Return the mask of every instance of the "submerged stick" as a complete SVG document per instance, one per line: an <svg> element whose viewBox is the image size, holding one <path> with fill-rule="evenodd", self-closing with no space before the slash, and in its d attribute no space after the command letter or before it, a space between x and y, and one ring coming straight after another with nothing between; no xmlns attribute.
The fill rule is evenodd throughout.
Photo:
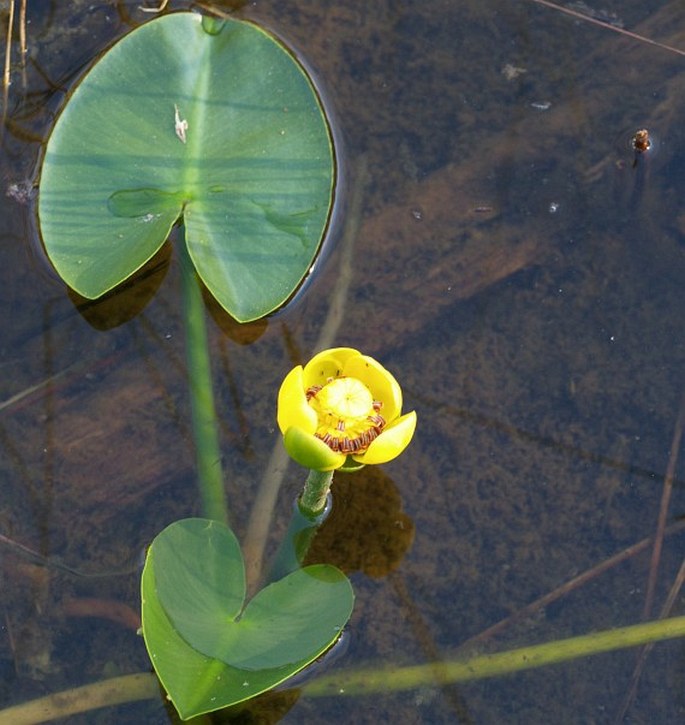
<svg viewBox="0 0 685 725"><path fill-rule="evenodd" d="M641 42L657 47L685 57L685 51L680 49L651 39L618 26L570 8L559 5L548 0L531 0L535 3L555 10L581 20L591 23Z"/></svg>
<svg viewBox="0 0 685 725"><path fill-rule="evenodd" d="M642 647L639 652L631 679L630 685L622 704L616 717L614 723L618 725L624 721L626 715L636 696L639 683L646 661L655 644L651 642ZM685 558L683 561L669 592L668 596L660 614L661 618L668 617L685 582Z"/></svg>
<svg viewBox="0 0 685 725"><path fill-rule="evenodd" d="M4 64L3 80L2 99L2 116L0 120L0 141L2 140L8 111L9 87L11 79L11 52L15 7L15 0L11 0L9 7L8 20L6 35L6 46Z"/></svg>
<svg viewBox="0 0 685 725"><path fill-rule="evenodd" d="M661 553L665 530L665 524L672 492L676 464L678 459L685 421L685 393L681 401L677 420L675 425L663 487L658 519L651 559L643 613L643 617L647 618L650 614L653 602ZM647 644L639 651L631 678L630 684L614 722L619 723L623 721L635 698L642 673L653 644ZM661 618L668 617L685 580L685 559L684 559L660 614Z"/></svg>
<svg viewBox="0 0 685 725"><path fill-rule="evenodd" d="M476 644L480 644L487 639L499 633L516 622L531 616L543 608L587 583L606 571L647 549L654 541L654 537L648 537L632 545L568 581L510 615L465 641L458 649L462 650ZM685 528L685 520L681 520L669 526L664 532L665 535L671 535L681 531Z"/></svg>
<svg viewBox="0 0 685 725"><path fill-rule="evenodd" d="M3 84L5 92L6 92L10 84L11 58L11 44L13 32L15 5L15 0L11 0L9 8L6 38L6 46L4 63Z"/></svg>
<svg viewBox="0 0 685 725"><path fill-rule="evenodd" d="M674 429L667 468L664 480L661 500L648 578L643 613L643 618L648 618L651 613L663 541L666 522L672 491L676 465L679 453L685 422L685 394L681 401L678 417Z"/></svg>

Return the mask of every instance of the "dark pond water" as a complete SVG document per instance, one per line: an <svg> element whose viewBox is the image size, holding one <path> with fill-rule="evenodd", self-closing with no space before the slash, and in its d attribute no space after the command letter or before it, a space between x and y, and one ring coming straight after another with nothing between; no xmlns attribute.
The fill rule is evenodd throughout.
<svg viewBox="0 0 685 725"><path fill-rule="evenodd" d="M406 408L418 410L419 429L408 453L388 466L336 479L334 512L311 553L351 572L357 598L346 651L331 667L345 670L369 664L396 666L448 660L471 638L477 651L496 651L641 622L652 553L650 547L492 634L485 630L655 532L666 473L672 471L673 491L665 519L670 526L685 514L685 474L677 424L684 404L685 216L679 204L685 190L685 57L527 0L258 1L243 7L241 14L262 22L298 48L321 82L344 144L345 214L339 241L297 303L269 321L240 328L212 307L210 328L228 490L236 532L255 558L272 553L287 522L303 473L280 457L274 419L276 391L284 374L320 345L352 345L381 359L404 385ZM70 296L48 267L36 235L31 184L50 123L74 77L112 40L148 18L135 3L28 1L28 62L21 72L17 39L2 142L0 213L0 370L0 534L50 560L47 567L3 539L1 546L0 699L4 705L150 667L136 628L140 558L148 541L170 521L198 513L176 260L162 255L143 281L98 304ZM336 723L612 723L628 693L637 655L633 649L480 682L353 698L312 699L292 689L256 705L240 722ZM646 662L627 722L673 724L685 716L684 644L676 640L657 645ZM685 48L685 7L678 1L600 0L568 6L673 47ZM160 699L71 717L70 723L165 723L173 720ZM652 616L658 616L685 553L682 535L666 538L657 574ZM650 130L655 147L635 164L630 138L640 127ZM73 576L59 565L101 576ZM3 28L10 2L0 3ZM683 613L679 595L671 614Z"/></svg>

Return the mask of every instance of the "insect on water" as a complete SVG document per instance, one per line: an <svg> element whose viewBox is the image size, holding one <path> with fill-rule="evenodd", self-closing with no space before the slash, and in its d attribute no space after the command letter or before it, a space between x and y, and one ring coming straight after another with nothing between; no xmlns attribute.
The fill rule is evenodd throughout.
<svg viewBox="0 0 685 725"><path fill-rule="evenodd" d="M654 145L650 132L645 128L637 130L632 137L630 142L634 152L633 168L636 166L639 160L642 155L648 153L653 149Z"/></svg>

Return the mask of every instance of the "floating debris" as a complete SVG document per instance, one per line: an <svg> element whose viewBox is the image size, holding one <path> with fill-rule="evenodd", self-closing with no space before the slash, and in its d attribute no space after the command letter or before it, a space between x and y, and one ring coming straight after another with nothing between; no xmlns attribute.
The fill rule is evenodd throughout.
<svg viewBox="0 0 685 725"><path fill-rule="evenodd" d="M526 73L528 69L521 67L515 66L507 62L500 71L507 81L511 81Z"/></svg>

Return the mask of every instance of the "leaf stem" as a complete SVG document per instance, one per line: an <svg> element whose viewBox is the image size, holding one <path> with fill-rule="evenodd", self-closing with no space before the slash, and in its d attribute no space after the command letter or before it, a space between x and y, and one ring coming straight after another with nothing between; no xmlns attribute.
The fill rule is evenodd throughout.
<svg viewBox="0 0 685 725"><path fill-rule="evenodd" d="M217 420L214 400L204 303L201 290L194 267L183 238L177 246L181 263L182 293L182 303L186 340L186 350L193 434L196 452L197 470L203 516L228 523L228 507L224 488Z"/></svg>

